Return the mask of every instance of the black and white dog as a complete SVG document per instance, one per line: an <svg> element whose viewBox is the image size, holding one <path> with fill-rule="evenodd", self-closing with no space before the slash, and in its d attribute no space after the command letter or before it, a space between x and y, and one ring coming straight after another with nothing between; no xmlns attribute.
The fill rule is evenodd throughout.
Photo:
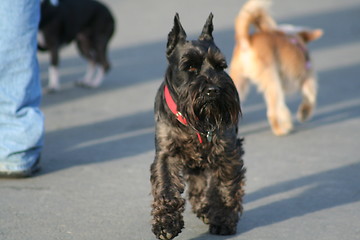
<svg viewBox="0 0 360 240"><path fill-rule="evenodd" d="M38 41L38 50L48 50L50 54L49 81L48 87L51 92L60 90L58 67L59 59L59 48L75 40L78 48L82 56L88 60L88 68L85 75L81 80L76 83L81 86L95 88L102 83L105 73L111 68L107 58L107 50L108 44L115 30L115 23L114 18L108 8L101 3L94 0L43 0L41 4L41 18L39 26Z"/></svg>

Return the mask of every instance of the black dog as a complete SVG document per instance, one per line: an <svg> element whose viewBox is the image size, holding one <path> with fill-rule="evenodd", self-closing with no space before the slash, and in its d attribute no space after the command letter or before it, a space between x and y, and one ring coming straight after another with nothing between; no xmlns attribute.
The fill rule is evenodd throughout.
<svg viewBox="0 0 360 240"><path fill-rule="evenodd" d="M113 17L109 10L105 5L93 0L43 0L41 6L41 18L39 26L38 43L39 50L50 50L51 65L49 68L49 83L48 87L50 91L56 91L60 89L58 68L59 58L59 50L61 46L68 44L75 39L80 52L89 62L88 69L83 79L78 82L81 86L96 88L102 83L105 73L109 70L110 66L107 57L107 48L109 41L113 34L115 29L115 22Z"/></svg>
<svg viewBox="0 0 360 240"><path fill-rule="evenodd" d="M156 154L154 162L151 166L151 174L152 194L154 198L152 206L153 225L152 230L158 239L172 239L180 233L184 225L182 214L184 210L185 200L181 195L184 191L186 181L188 185L188 196L191 203L193 212L209 226L210 233L224 235L235 234L239 215L242 211L242 202L245 170L242 158L243 153L242 140L237 138L237 129L238 119L241 112L238 94L232 80L224 70L227 65L224 57L213 41L212 30L213 32L212 13L209 17L198 40L194 41L187 41L177 13L174 20L174 26L168 37L167 50L167 57L169 65L166 72L165 79L157 93L155 104L156 136Z"/></svg>

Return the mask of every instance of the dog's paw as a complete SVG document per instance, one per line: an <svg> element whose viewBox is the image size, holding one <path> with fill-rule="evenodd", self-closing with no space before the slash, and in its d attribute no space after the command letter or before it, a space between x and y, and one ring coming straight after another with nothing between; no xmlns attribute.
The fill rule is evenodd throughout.
<svg viewBox="0 0 360 240"><path fill-rule="evenodd" d="M59 92L60 92L60 87L56 86L58 87L52 87L50 86L44 89L44 91L45 94L53 94Z"/></svg>
<svg viewBox="0 0 360 240"><path fill-rule="evenodd" d="M198 218L203 221L203 223L208 225L210 222L210 220L207 214L202 211L199 210L197 213L195 212Z"/></svg>
<svg viewBox="0 0 360 240"><path fill-rule="evenodd" d="M293 129L292 125L290 126L282 126L278 128L273 128L272 130L274 134L274 135L279 136L285 136L289 134Z"/></svg>
<svg viewBox="0 0 360 240"><path fill-rule="evenodd" d="M159 239L164 240L170 240L174 238L175 236L174 237L172 233L165 232L167 231L162 231L160 235L158 237Z"/></svg>
<svg viewBox="0 0 360 240"><path fill-rule="evenodd" d="M75 81L75 85L79 87L86 88L88 88L93 89L98 87L98 85L95 85L91 82L89 82L81 80L76 82Z"/></svg>
<svg viewBox="0 0 360 240"><path fill-rule="evenodd" d="M181 198L176 198L170 199L163 197L159 197L161 198L156 198L153 204L153 209L151 213L153 215L152 230L158 239L167 240L172 239L178 235L182 230L184 223L182 213L184 211L185 199Z"/></svg>
<svg viewBox="0 0 360 240"><path fill-rule="evenodd" d="M184 225L184 223L181 217L179 216L175 218L169 215L164 215L166 216L160 216L155 219L156 222L153 225L153 232L156 236L159 239L164 240L168 240L172 239L178 235L181 231Z"/></svg>
<svg viewBox="0 0 360 240"><path fill-rule="evenodd" d="M271 128L274 135L279 136L284 136L288 134L293 130L293 126L291 121L285 122L280 122L276 120L276 123L275 121L271 122Z"/></svg>
<svg viewBox="0 0 360 240"><path fill-rule="evenodd" d="M88 88L88 85L85 83L81 81L77 81L79 82L75 82L75 86L84 88Z"/></svg>
<svg viewBox="0 0 360 240"><path fill-rule="evenodd" d="M272 132L273 130L273 134L280 137L280 136L284 136L288 135L291 131L291 129L287 130L281 129L273 129Z"/></svg>
<svg viewBox="0 0 360 240"><path fill-rule="evenodd" d="M232 235L236 234L236 225L234 226L222 225L210 224L209 231L211 234L220 235Z"/></svg>
<svg viewBox="0 0 360 240"><path fill-rule="evenodd" d="M210 224L209 227L209 232L210 234L221 235L232 235L236 233L237 229L237 225L239 218L238 211L234 209L231 208L219 209L214 208L209 211Z"/></svg>
<svg viewBox="0 0 360 240"><path fill-rule="evenodd" d="M313 106L312 106L309 104L301 104L299 107L297 114L297 120L298 118L299 122L303 122L309 119L312 114L313 110Z"/></svg>
<svg viewBox="0 0 360 240"><path fill-rule="evenodd" d="M209 224L210 222L209 218L207 216L203 215L199 217L204 223L205 224Z"/></svg>

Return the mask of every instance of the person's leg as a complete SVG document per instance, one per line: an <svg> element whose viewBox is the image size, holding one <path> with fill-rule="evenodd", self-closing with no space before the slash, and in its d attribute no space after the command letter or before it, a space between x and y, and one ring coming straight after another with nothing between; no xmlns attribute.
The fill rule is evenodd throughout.
<svg viewBox="0 0 360 240"><path fill-rule="evenodd" d="M0 108L0 177L23 177L30 176L36 168L37 163L39 159L43 143L44 125L44 121L42 113L39 108L41 97L41 89L39 77L39 70L37 58L37 45L36 38L40 14L40 4L39 0L16 0L12 1L0 1Z"/></svg>

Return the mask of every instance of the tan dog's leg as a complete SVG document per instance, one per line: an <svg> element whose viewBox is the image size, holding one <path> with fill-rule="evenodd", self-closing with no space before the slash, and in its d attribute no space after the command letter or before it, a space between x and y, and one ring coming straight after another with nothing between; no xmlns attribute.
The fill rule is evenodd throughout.
<svg viewBox="0 0 360 240"><path fill-rule="evenodd" d="M249 80L246 78L242 76L240 76L239 78L238 76L236 83L235 81L235 85L237 89L241 102L243 102L246 98L248 94L249 88Z"/></svg>
<svg viewBox="0 0 360 240"><path fill-rule="evenodd" d="M237 82L236 87L238 91L239 96L241 101L244 101L246 99L249 89L249 80L247 78L240 76L242 77L239 77Z"/></svg>
<svg viewBox="0 0 360 240"><path fill-rule="evenodd" d="M305 80L303 84L301 89L303 97L302 102L299 107L297 114L297 117L300 122L303 122L310 118L312 114L315 107L316 102L317 90L317 82L315 76L311 76Z"/></svg>
<svg viewBox="0 0 360 240"><path fill-rule="evenodd" d="M264 97L267 105L267 114L268 120L272 129L273 133L278 136L285 135L289 133L292 130L293 126L290 112L287 106L286 106L284 93L281 85L279 76L276 73L274 69L270 69L263 73L261 77L265 77L268 79L263 79L266 84L265 88L263 89L264 93Z"/></svg>

